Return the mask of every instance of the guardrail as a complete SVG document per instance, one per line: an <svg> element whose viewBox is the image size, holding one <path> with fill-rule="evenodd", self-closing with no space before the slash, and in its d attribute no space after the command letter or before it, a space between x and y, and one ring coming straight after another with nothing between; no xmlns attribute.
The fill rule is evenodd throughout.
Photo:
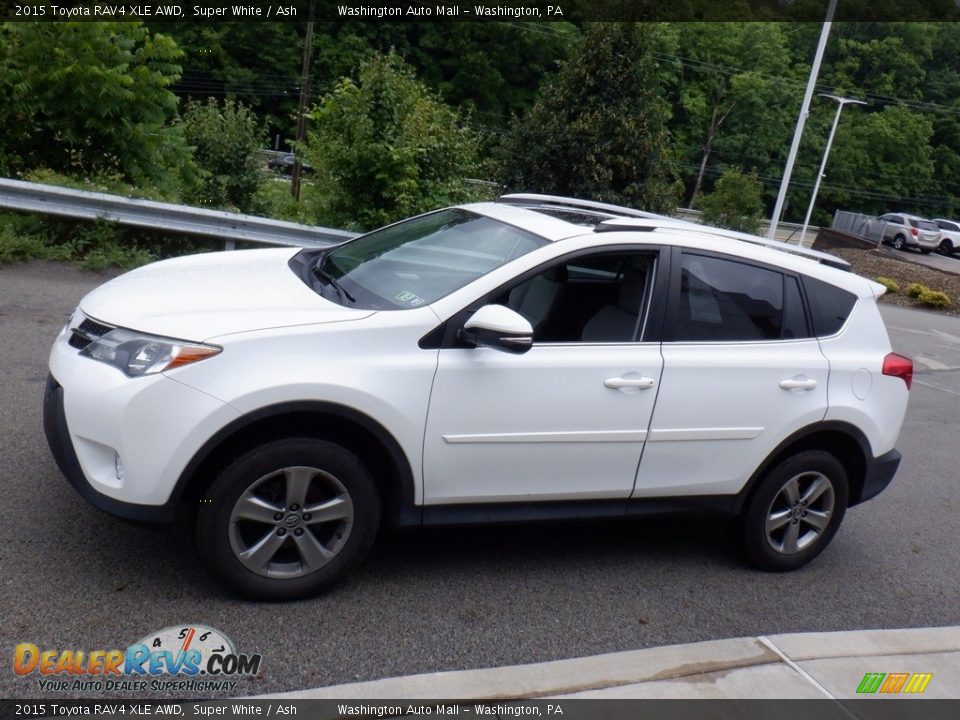
<svg viewBox="0 0 960 720"><path fill-rule="evenodd" d="M843 232L880 244L886 232L886 222L872 216L838 210L835 214L830 228Z"/></svg>
<svg viewBox="0 0 960 720"><path fill-rule="evenodd" d="M0 208L29 211L90 220L103 219L131 226L222 239L227 249L233 249L237 241L242 241L292 247L322 247L340 243L355 237L357 233L336 229L309 226L250 215L124 197L103 193L0 178Z"/></svg>

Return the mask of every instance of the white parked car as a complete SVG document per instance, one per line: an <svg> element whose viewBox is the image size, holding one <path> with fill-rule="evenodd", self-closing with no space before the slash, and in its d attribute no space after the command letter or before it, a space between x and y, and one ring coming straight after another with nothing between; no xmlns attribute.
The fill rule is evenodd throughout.
<svg viewBox="0 0 960 720"><path fill-rule="evenodd" d="M940 241L937 250L943 254L949 256L960 251L960 223L952 220L938 218L931 221L936 224L940 231Z"/></svg>
<svg viewBox="0 0 960 720"><path fill-rule="evenodd" d="M940 241L940 232L935 222L917 216L904 213L888 213L878 218L885 223L884 228L882 242L891 244L896 250L905 250L909 247L915 247L923 254L928 254L939 247Z"/></svg>
<svg viewBox="0 0 960 720"><path fill-rule="evenodd" d="M126 518L166 522L181 508L194 513L199 556L222 580L248 596L269 599L299 598L329 586L362 560L383 523L406 526L636 515L683 511L738 516L747 553L759 568L787 571L809 562L832 540L848 507L874 497L890 483L901 458L895 446L908 402L913 363L893 353L875 301L883 287L847 271L843 261L815 251L606 205L527 194L431 212L326 249L235 251L169 259L126 273L86 295L54 343L45 402L45 430L60 468L81 495L99 508Z"/></svg>

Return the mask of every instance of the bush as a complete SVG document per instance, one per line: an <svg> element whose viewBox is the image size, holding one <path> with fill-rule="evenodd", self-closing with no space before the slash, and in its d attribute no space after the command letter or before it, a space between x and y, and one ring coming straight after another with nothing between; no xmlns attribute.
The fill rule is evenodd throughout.
<svg viewBox="0 0 960 720"><path fill-rule="evenodd" d="M893 293L898 293L900 288L898 283L894 279L881 276L874 278L874 281L882 285L886 288L888 292Z"/></svg>
<svg viewBox="0 0 960 720"><path fill-rule="evenodd" d="M478 137L459 116L423 85L398 55L374 56L361 65L356 81L345 78L311 111L312 128L304 154L314 169L318 214L326 225L364 229L375 227L412 215L474 198L476 193L465 181L477 171Z"/></svg>
<svg viewBox="0 0 960 720"><path fill-rule="evenodd" d="M924 285L920 283L912 283L907 286L906 291L907 295L912 298L918 298L923 292L931 290Z"/></svg>
<svg viewBox="0 0 960 720"><path fill-rule="evenodd" d="M939 291L927 289L919 294L918 299L922 304L930 307L941 308L951 305L951 300L946 293Z"/></svg>
<svg viewBox="0 0 960 720"><path fill-rule="evenodd" d="M763 210L762 187L755 173L747 175L737 170L726 170L716 183L713 192L701 197L698 204L702 211L701 221L706 224L754 234L758 231Z"/></svg>
<svg viewBox="0 0 960 720"><path fill-rule="evenodd" d="M264 139L265 131L249 108L232 100L226 100L222 106L211 97L206 103L188 102L182 121L184 137L193 148L194 160L199 170L199 180L197 189L188 191L186 200L221 208L233 207L245 212L249 212L260 180L260 169L256 154Z"/></svg>

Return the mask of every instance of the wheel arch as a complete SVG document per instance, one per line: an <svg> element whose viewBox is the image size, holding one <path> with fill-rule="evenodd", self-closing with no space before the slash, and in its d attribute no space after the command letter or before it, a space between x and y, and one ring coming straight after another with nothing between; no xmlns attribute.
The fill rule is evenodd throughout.
<svg viewBox="0 0 960 720"><path fill-rule="evenodd" d="M779 443L754 472L738 495L734 510L739 514L748 504L763 477L773 468L792 455L805 450L823 450L831 453L840 461L846 472L849 485L849 495L848 506L857 505L861 500L867 469L867 462L872 453L868 439L857 427L842 421L824 421L798 430Z"/></svg>
<svg viewBox="0 0 960 720"><path fill-rule="evenodd" d="M390 432L374 419L350 407L322 401L297 401L277 404L258 409L236 419L211 436L190 460L179 477L168 503L180 509L188 509L198 503L215 476L215 468L222 468L232 459L253 447L273 439L288 437L318 437L335 442L354 452L370 469L383 499L383 521L395 525L419 525L421 509L415 505L415 482L410 463L400 445Z"/></svg>

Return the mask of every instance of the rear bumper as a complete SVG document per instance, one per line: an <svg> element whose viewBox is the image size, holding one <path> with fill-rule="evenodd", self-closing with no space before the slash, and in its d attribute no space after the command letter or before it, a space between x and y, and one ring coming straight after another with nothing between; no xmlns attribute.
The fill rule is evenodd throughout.
<svg viewBox="0 0 960 720"><path fill-rule="evenodd" d="M884 490L891 482L899 466L902 456L898 450L894 449L876 458L868 458L865 472L863 485L858 496L852 497L849 503L850 506L859 504L874 497Z"/></svg>
<svg viewBox="0 0 960 720"><path fill-rule="evenodd" d="M82 470L77 454L71 441L64 410L64 390L52 375L49 375L44 395L44 431L52 454L61 472L67 480L82 497L93 505L114 516L142 522L165 523L173 520L175 509L172 503L161 505L145 505L123 502L100 492L92 486Z"/></svg>

